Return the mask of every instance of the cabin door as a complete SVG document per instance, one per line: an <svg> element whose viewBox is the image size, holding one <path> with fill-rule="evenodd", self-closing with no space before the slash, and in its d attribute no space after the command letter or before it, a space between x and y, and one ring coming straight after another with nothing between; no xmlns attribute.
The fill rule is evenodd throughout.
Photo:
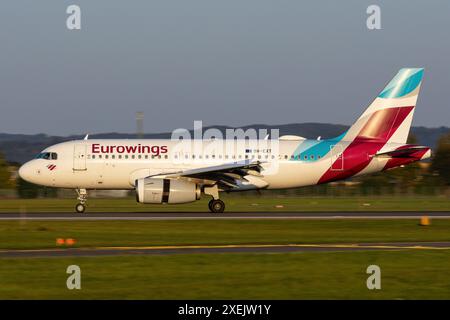
<svg viewBox="0 0 450 320"><path fill-rule="evenodd" d="M83 171L87 169L86 166L86 153L87 145L83 144L78 144L74 146L73 171Z"/></svg>

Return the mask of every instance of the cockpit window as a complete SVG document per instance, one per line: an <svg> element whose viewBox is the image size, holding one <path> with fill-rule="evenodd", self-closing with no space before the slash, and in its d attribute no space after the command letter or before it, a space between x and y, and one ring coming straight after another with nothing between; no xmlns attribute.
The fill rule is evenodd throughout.
<svg viewBox="0 0 450 320"><path fill-rule="evenodd" d="M36 159L57 160L57 153L49 152L43 152L41 153L40 153L35 157Z"/></svg>
<svg viewBox="0 0 450 320"><path fill-rule="evenodd" d="M36 157L36 159L50 159L50 153L48 152L41 152L43 153L39 153Z"/></svg>

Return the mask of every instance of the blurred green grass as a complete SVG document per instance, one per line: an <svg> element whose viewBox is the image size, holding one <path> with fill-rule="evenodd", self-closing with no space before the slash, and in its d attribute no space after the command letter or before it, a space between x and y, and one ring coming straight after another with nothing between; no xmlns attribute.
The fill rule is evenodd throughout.
<svg viewBox="0 0 450 320"><path fill-rule="evenodd" d="M432 220L431 226L425 227L418 226L420 219L384 220L299 220L259 219L245 220L241 219L219 220L166 220L130 221L0 221L0 249L56 248L55 242L57 238L73 238L77 241L75 247L116 246L190 245L197 244L277 244L300 243L343 243L366 242L411 241L450 241L450 220Z"/></svg>
<svg viewBox="0 0 450 320"><path fill-rule="evenodd" d="M257 196L251 195L245 196L226 194L220 197L226 202L226 212L286 212L290 211L299 212L330 211L334 212L345 211L421 211L425 212L438 211L450 211L450 202L448 198L443 196L389 197L305 197L283 196ZM203 196L202 200L192 203L176 205L161 205L149 204L145 205L136 203L135 198L105 199L92 198L88 200L87 213L100 212L208 212L208 204L209 198ZM61 212L74 213L74 207L78 200L74 199L0 199L0 213L13 212L31 213L36 212Z"/></svg>
<svg viewBox="0 0 450 320"><path fill-rule="evenodd" d="M208 254L111 257L5 259L0 259L0 299L450 299L450 255L448 250L437 251L402 250L396 251L322 252L269 254ZM66 285L66 267L73 264L81 267L81 290L67 290ZM368 290L366 286L367 277L366 268L372 264L380 265L381 271L381 290Z"/></svg>

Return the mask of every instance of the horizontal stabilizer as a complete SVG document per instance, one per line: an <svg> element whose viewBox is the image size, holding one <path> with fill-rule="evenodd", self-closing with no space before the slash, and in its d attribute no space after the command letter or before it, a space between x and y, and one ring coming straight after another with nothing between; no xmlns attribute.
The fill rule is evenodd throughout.
<svg viewBox="0 0 450 320"><path fill-rule="evenodd" d="M405 146L405 147L389 151L375 154L375 156L396 158L413 157L414 157L417 152L426 151L427 151L431 148L423 146L414 146L410 145L412 146Z"/></svg>

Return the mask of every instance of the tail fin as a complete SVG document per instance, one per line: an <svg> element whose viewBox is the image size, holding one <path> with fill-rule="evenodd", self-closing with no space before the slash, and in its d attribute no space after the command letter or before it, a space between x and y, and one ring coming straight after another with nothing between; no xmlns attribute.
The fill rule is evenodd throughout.
<svg viewBox="0 0 450 320"><path fill-rule="evenodd" d="M424 68L405 68L399 70L396 76L392 79L378 96L359 118L350 128L346 135L345 140L372 140L380 142L406 143L413 117L413 115L421 85Z"/></svg>

